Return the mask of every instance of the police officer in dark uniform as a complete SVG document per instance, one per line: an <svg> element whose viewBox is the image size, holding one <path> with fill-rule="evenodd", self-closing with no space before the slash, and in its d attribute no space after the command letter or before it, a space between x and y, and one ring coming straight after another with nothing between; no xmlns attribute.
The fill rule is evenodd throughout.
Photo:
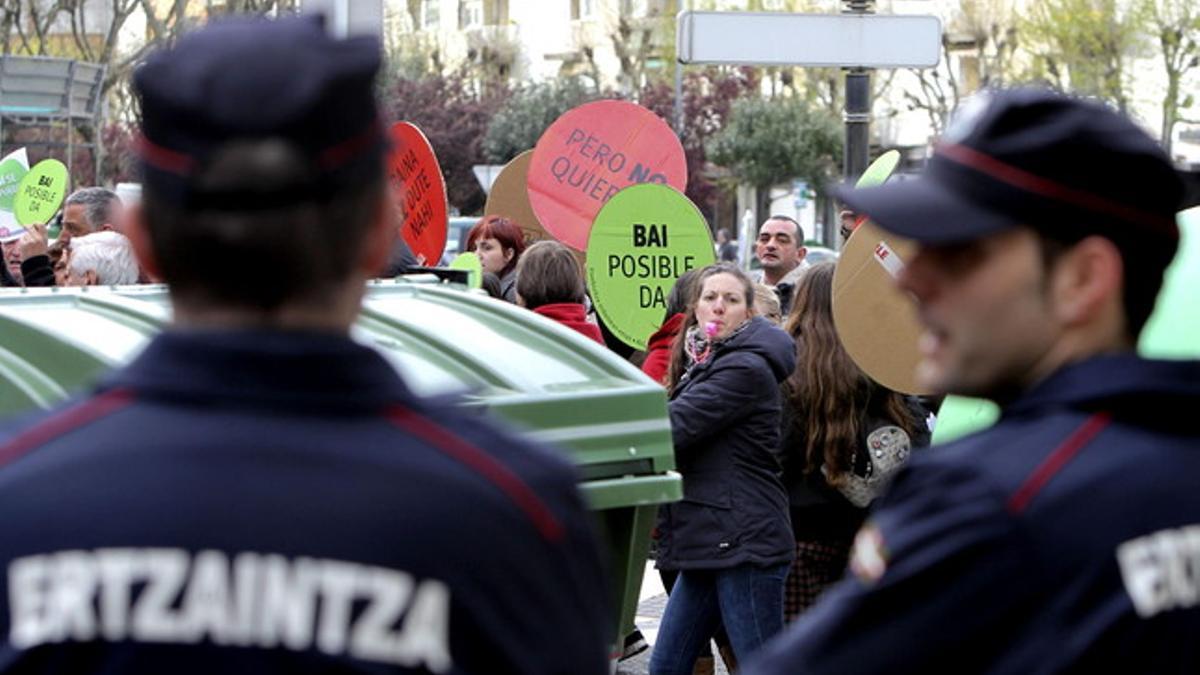
<svg viewBox="0 0 1200 675"><path fill-rule="evenodd" d="M1180 239L1175 217L1182 186L1161 148L1129 120L1099 104L1030 89L979 94L950 127L920 179L841 193L845 202L886 229L921 243L899 276L899 285L917 296L924 330L918 376L931 389L995 398L1004 410L996 427L912 458L857 536L848 577L746 669L744 673L1139 673L1200 673L1200 426L1188 413L1200 409L1200 362L1142 360L1134 349Z"/></svg>
<svg viewBox="0 0 1200 675"><path fill-rule="evenodd" d="M111 375L95 393L23 426L0 441L0 563L8 589L0 604L0 672L238 673L397 672L430 673L607 673L610 617L600 558L570 465L561 457L468 414L415 397L380 354L348 338L369 275L384 266L394 211L382 171L387 142L372 92L381 52L375 39L332 40L315 18L221 22L183 37L174 49L151 56L134 76L143 116L144 211L131 234L143 266L170 284L175 320L131 365Z"/></svg>

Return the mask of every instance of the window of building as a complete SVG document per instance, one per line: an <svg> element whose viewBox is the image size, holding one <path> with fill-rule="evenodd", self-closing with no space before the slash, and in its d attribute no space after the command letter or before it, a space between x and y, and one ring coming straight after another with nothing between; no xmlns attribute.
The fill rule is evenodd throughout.
<svg viewBox="0 0 1200 675"><path fill-rule="evenodd" d="M478 27L484 25L484 5L483 0L459 0L459 15L458 19L459 29L466 29Z"/></svg>
<svg viewBox="0 0 1200 675"><path fill-rule="evenodd" d="M506 25L509 21L509 0L487 0L484 4L484 21L486 25Z"/></svg>
<svg viewBox="0 0 1200 675"><path fill-rule="evenodd" d="M647 0L621 0L620 6L621 16L635 18L645 16L647 12Z"/></svg>
<svg viewBox="0 0 1200 675"><path fill-rule="evenodd" d="M592 18L595 13L595 6L596 0L571 0L571 19L575 20Z"/></svg>
<svg viewBox="0 0 1200 675"><path fill-rule="evenodd" d="M440 22L440 0L422 0L421 9L421 27L425 29L438 29Z"/></svg>

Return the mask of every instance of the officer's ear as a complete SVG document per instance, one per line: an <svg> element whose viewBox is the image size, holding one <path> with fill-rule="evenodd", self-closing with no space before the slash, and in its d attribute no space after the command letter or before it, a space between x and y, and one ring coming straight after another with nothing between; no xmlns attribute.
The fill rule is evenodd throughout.
<svg viewBox="0 0 1200 675"><path fill-rule="evenodd" d="M127 224L125 233L130 241L140 269L144 271L149 278L156 279L162 279L159 264L153 250L144 218L144 212L140 204L129 206L126 214Z"/></svg>
<svg viewBox="0 0 1200 675"><path fill-rule="evenodd" d="M1054 311L1060 323L1066 328L1112 328L1113 322L1123 327L1124 317L1122 301L1124 268L1120 252L1115 243L1105 237L1091 236L1083 239L1061 255L1051 270L1050 288L1053 295Z"/></svg>
<svg viewBox="0 0 1200 675"><path fill-rule="evenodd" d="M361 268L368 278L376 277L386 265L392 248L393 237L398 236L400 227L399 210L394 199L393 192L385 182L381 189L365 237L364 246L361 258Z"/></svg>

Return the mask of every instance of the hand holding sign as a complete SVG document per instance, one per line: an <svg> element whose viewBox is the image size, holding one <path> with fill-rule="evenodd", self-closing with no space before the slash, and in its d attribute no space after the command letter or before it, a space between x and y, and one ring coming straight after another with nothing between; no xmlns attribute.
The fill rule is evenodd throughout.
<svg viewBox="0 0 1200 675"><path fill-rule="evenodd" d="M651 111L630 102L607 100L584 104L559 117L544 133L535 147L529 169L527 186L530 203L541 224L559 241L578 250L585 250L593 221L603 205L625 187L641 183L666 184L683 192L687 183L687 167L683 148L675 134L665 122Z"/></svg>
<svg viewBox="0 0 1200 675"><path fill-rule="evenodd" d="M390 129L394 146L388 162L389 175L400 214L400 234L411 249L421 265L434 265L441 259L445 246L448 223L447 199L445 182L432 147L422 132L415 126L406 122L398 122Z"/></svg>
<svg viewBox="0 0 1200 675"><path fill-rule="evenodd" d="M47 229L45 225L39 224L29 224L18 241L18 247L21 258L23 261L39 255L47 255L49 248Z"/></svg>

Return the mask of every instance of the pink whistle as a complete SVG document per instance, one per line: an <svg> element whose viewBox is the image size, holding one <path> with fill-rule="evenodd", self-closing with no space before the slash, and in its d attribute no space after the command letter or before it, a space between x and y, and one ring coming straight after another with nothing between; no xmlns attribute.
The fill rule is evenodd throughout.
<svg viewBox="0 0 1200 675"><path fill-rule="evenodd" d="M705 334L710 338L714 337L718 331L718 325L714 322L707 322L704 328Z"/></svg>

